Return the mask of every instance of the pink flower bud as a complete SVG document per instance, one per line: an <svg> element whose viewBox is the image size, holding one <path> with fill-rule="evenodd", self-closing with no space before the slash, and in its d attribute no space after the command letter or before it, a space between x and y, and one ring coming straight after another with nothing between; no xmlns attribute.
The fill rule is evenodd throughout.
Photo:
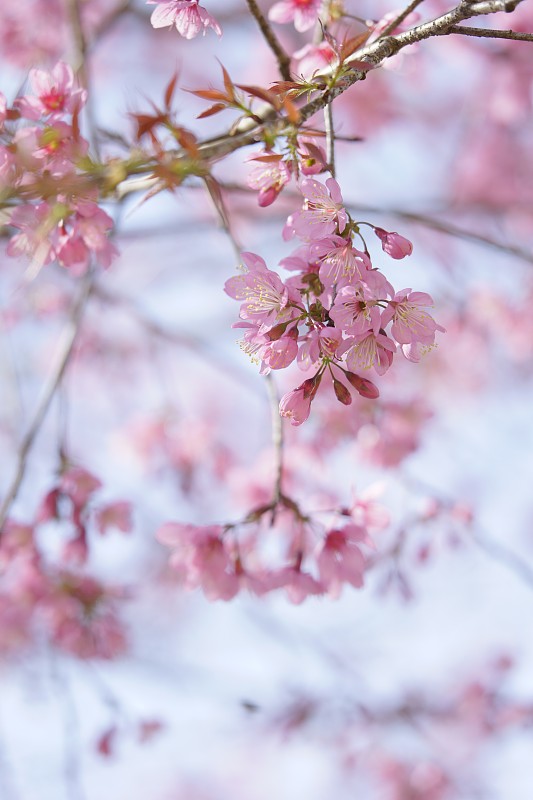
<svg viewBox="0 0 533 800"><path fill-rule="evenodd" d="M352 403L352 397L348 389L338 380L334 378L333 383L335 394L338 400L343 404L347 406Z"/></svg>
<svg viewBox="0 0 533 800"><path fill-rule="evenodd" d="M406 238L395 232L388 232L380 228L374 228L375 233L381 241L383 250L391 257L395 259L401 259L408 255L411 255L413 248L412 243Z"/></svg>
<svg viewBox="0 0 533 800"><path fill-rule="evenodd" d="M350 383L358 392L362 396L369 399L375 399L379 397L379 391L376 385L369 380L362 378L356 374L351 372L346 372L346 378Z"/></svg>

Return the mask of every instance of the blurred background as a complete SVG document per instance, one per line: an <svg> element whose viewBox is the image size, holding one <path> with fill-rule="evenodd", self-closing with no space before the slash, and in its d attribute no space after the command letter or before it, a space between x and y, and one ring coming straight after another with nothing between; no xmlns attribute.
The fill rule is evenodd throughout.
<svg viewBox="0 0 533 800"><path fill-rule="evenodd" d="M87 646L57 633L51 620L57 610L44 603L28 610L20 577L28 567L0 551L0 800L529 800L533 796L532 43L443 37L406 49L334 102L337 178L353 218L399 232L414 242L413 256L393 262L369 241L374 261L397 288L430 292L445 332L419 365L397 360L376 403L360 399L348 408L316 400L309 424L286 431L286 471L291 493L308 510L377 502L373 565L363 589L345 589L341 599L311 598L294 606L281 591L260 599L243 593L227 604L184 589L182 575L168 566L168 551L153 536L166 520L211 524L244 516L271 490L275 466L265 379L236 344L237 304L223 293L224 282L236 272L236 254L201 182L148 199L136 192L104 209L114 217L120 258L96 279L71 362L30 456L12 520L29 526L56 482L61 453L99 480L98 507L131 503L133 521L89 530L89 558L75 573L105 589L106 615ZM122 158L129 152L134 126L131 114L161 103L166 85L177 70L179 121L201 139L223 132L232 124L232 112L196 120L207 104L184 90L221 86L220 61L236 82L267 86L280 76L245 2L205 0L224 34L219 39L213 31L188 42L173 29L153 30L150 5L78 0L88 47L90 113L82 119L84 136L96 138L104 158ZM17 449L52 365L80 281L54 263L29 277L24 262L1 255L0 413L3 494L15 470ZM26 88L28 69L51 66L60 58L75 64L80 52L64 0L20 0L0 8L1 91L11 100ZM248 149L239 151L215 166L236 241L274 268L294 248L280 237L285 219L301 202L293 183L265 210L247 186ZM62 560L70 529L50 521L39 528L39 548L50 565ZM490 25L533 31L532 2L523 2L513 14L491 17ZM389 2L346 0L346 12L372 21L398 8ZM290 54L303 48L313 36L277 25L276 32ZM451 3L430 0L420 5L422 20L450 8ZM297 368L276 376L279 393L300 382ZM337 28L359 34L362 23L346 17ZM104 590L84 583L87 598Z"/></svg>

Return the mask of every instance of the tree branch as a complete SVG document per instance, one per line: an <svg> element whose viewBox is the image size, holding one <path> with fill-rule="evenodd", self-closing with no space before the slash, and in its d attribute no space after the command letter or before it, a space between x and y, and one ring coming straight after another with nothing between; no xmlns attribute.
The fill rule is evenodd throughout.
<svg viewBox="0 0 533 800"><path fill-rule="evenodd" d="M250 12L255 19L268 45L274 54L278 63L280 73L283 79L287 81L291 79L290 68L290 58L281 45L273 31L268 21L262 13L255 0L246 0Z"/></svg>
<svg viewBox="0 0 533 800"><path fill-rule="evenodd" d="M28 456L45 419L52 400L61 382L67 368L81 323L84 310L92 287L93 275L91 270L85 277L77 300L73 307L70 319L63 335L63 343L58 361L55 368L50 375L43 391L41 400L35 411L31 422L21 442L18 454L18 461L15 474L8 488L0 509L0 535L12 504L16 498L26 471Z"/></svg>
<svg viewBox="0 0 533 800"><path fill-rule="evenodd" d="M329 169L333 178L336 176L335 163L335 135L333 121L332 104L330 103L324 107L324 122L326 137L326 155Z"/></svg>
<svg viewBox="0 0 533 800"><path fill-rule="evenodd" d="M271 411L272 425L272 441L275 453L276 473L272 503L272 523L274 523L278 505L283 495L282 490L284 441L283 432L283 421L279 412L279 399L277 394L276 387L272 374L266 375L266 384Z"/></svg>

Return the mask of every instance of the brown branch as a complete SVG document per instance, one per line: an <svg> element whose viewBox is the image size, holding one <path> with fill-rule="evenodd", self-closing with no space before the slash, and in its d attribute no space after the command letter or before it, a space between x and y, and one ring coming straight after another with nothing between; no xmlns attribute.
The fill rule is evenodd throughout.
<svg viewBox="0 0 533 800"><path fill-rule="evenodd" d="M87 103L86 107L88 123L91 133L92 143L97 157L99 158L99 152L97 126L94 111L94 101L91 89L91 78L89 68L87 63L88 47L83 25L79 0L65 0L73 36L76 53L76 70L81 85L87 92Z"/></svg>
<svg viewBox="0 0 533 800"><path fill-rule="evenodd" d="M255 0L246 0L250 12L255 19L268 45L274 54L278 63L280 73L283 79L288 81L291 79L290 68L290 58L281 45L273 31L268 21L259 8Z"/></svg>
<svg viewBox="0 0 533 800"><path fill-rule="evenodd" d="M43 391L41 400L36 409L30 424L19 447L16 471L4 497L0 510L0 534L7 518L12 504L17 496L26 471L28 456L45 419L51 403L60 385L70 360L80 327L83 314L91 290L93 278L91 270L82 281L82 286L77 300L73 307L69 322L63 334L63 343L56 366L49 376Z"/></svg>
<svg viewBox="0 0 533 800"><path fill-rule="evenodd" d="M283 432L283 421L279 412L279 400L274 379L271 373L266 376L266 383L271 412L272 426L272 443L274 448L276 469L276 474L272 504L272 515L271 520L274 524L277 508L283 496L282 490L283 470L284 439Z"/></svg>
<svg viewBox="0 0 533 800"><path fill-rule="evenodd" d="M330 102L324 109L324 124L326 136L326 154L328 166L332 176L334 179L336 174L335 165L335 134L333 122L332 105Z"/></svg>
<svg viewBox="0 0 533 800"><path fill-rule="evenodd" d="M533 253L520 247L504 244L488 236L470 231L450 223L441 221L433 217L421 213L404 211L400 209L392 208L385 209L374 206L356 205L357 209L366 213L376 213L393 216L425 226L447 235L482 245L486 245L527 262L533 264Z"/></svg>
<svg viewBox="0 0 533 800"><path fill-rule="evenodd" d="M511 30L504 30L477 28L457 25L459 26L452 26L447 32L451 34L458 34L476 37L503 39L518 41L533 42L533 33L515 32Z"/></svg>
<svg viewBox="0 0 533 800"><path fill-rule="evenodd" d="M198 337L169 329L144 314L137 306L134 300L130 298L111 291L99 284L93 284L91 295L109 305L119 305L125 307L132 318L150 335L174 345L189 349L213 368L222 372L224 376L237 382L240 388L244 388L252 392L257 392L255 385L246 381L246 373L241 369L233 365L231 361L226 361L217 353L212 352L210 343Z"/></svg>

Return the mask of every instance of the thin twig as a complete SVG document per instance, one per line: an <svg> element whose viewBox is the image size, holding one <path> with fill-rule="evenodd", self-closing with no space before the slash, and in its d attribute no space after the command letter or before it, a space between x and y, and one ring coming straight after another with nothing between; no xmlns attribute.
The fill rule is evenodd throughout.
<svg viewBox="0 0 533 800"><path fill-rule="evenodd" d="M65 786L68 800L86 800L86 795L83 787L82 774L80 731L80 722L78 712L70 683L66 674L60 670L58 661L54 658L51 662L51 676L54 683L58 698L62 705L63 721Z"/></svg>
<svg viewBox="0 0 533 800"><path fill-rule="evenodd" d="M334 179L336 175L335 164L335 134L333 122L332 105L331 103L324 107L324 122L326 137L326 154L328 166L331 174Z"/></svg>
<svg viewBox="0 0 533 800"><path fill-rule="evenodd" d="M257 390L252 383L246 380L246 373L242 370L223 358L219 353L213 352L210 343L198 337L169 329L144 314L137 306L134 300L113 292L96 283L92 289L92 295L107 304L124 306L132 318L149 334L168 343L186 348L194 352L196 356L202 359L214 369L221 371L225 377L234 380L240 386L256 394Z"/></svg>
<svg viewBox="0 0 533 800"><path fill-rule="evenodd" d="M283 465L284 444L283 429L283 421L279 412L279 400L274 379L271 373L266 376L266 383L271 412L272 426L272 442L275 454L276 474L272 504L272 516L271 520L274 524L277 508L282 497Z"/></svg>
<svg viewBox="0 0 533 800"><path fill-rule="evenodd" d="M79 0L65 0L69 16L76 52L77 66L77 73L81 84L88 94L86 109L92 142L96 156L99 160L99 150L96 118L95 118L91 85L90 71L87 62L87 43L84 31Z"/></svg>
<svg viewBox="0 0 533 800"><path fill-rule="evenodd" d="M281 45L273 31L268 21L259 8L255 0L246 0L250 12L255 19L267 43L274 54L278 63L280 73L283 79L288 81L291 79L290 68L290 58Z"/></svg>
<svg viewBox="0 0 533 800"><path fill-rule="evenodd" d="M533 591L533 568L516 553L511 549L485 534L474 533L472 539L477 546L498 563L510 570L525 584Z"/></svg>
<svg viewBox="0 0 533 800"><path fill-rule="evenodd" d="M77 300L73 307L70 319L63 335L63 342L57 364L51 373L44 388L41 400L35 411L31 422L21 442L18 453L18 460L15 474L8 488L0 508L0 534L7 518L12 504L16 498L25 474L29 453L41 428L51 403L60 385L68 365L80 327L83 314L91 289L93 277L90 271L85 277Z"/></svg>
<svg viewBox="0 0 533 800"><path fill-rule="evenodd" d="M380 38L385 37L389 35L414 11L424 0L412 0L412 1L380 34Z"/></svg>
<svg viewBox="0 0 533 800"><path fill-rule="evenodd" d="M220 222L222 228L231 242L237 260L237 264L241 262L242 247L237 240L232 230L231 225L222 194L220 189L220 185L211 175L207 175L204 180L206 186Z"/></svg>
<svg viewBox="0 0 533 800"><path fill-rule="evenodd" d="M407 211L392 207L383 207L361 204L351 204L348 209L354 218L360 213L377 214L385 216L391 216L421 225L449 236L492 248L529 263L533 263L533 252L517 246L505 244L491 237L462 228L452 223L445 222L424 213ZM220 185L224 190L249 194L256 191L243 184L225 182L219 181ZM288 197L294 197L301 200L301 196L287 188L283 193ZM188 189L196 188L189 184Z"/></svg>
<svg viewBox="0 0 533 800"><path fill-rule="evenodd" d="M393 216L422 225L447 235L481 245L485 245L520 259L529 263L533 263L533 253L517 246L507 245L485 235L476 233L447 222L443 222L433 217L417 212L410 212L395 208L381 208L373 206L358 205L357 209L366 213L376 213Z"/></svg>
<svg viewBox="0 0 533 800"><path fill-rule="evenodd" d="M459 34L476 37L480 37L513 40L518 41L533 42L533 33L515 32L511 30L504 30L477 28L459 25L450 27L447 33L455 34Z"/></svg>

